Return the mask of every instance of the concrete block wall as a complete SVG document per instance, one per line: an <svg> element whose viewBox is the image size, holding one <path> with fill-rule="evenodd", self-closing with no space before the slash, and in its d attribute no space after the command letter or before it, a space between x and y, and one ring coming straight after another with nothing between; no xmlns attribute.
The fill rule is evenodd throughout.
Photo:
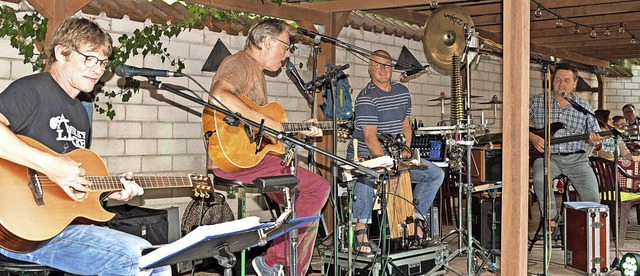
<svg viewBox="0 0 640 276"><path fill-rule="evenodd" d="M188 173L205 173L206 155L201 136L201 106L165 91L142 85L142 89L126 103L114 98L113 102L117 115L112 121L104 115L94 113L94 140L92 148L103 158L111 174L119 174L129 170L139 175L179 175L184 176ZM186 65L184 72L196 79L205 89L209 89L212 73L199 71L214 45L220 38L233 54L243 48L245 37L213 32L206 29L185 32L176 38L163 41L173 58L183 59ZM441 91L450 96L450 77L434 72L430 72L405 83L412 93L413 107L413 117L424 122L424 126L434 126L441 120L440 107L429 106L437 102L428 100L438 97ZM423 64L427 64L421 42L344 27L338 39L369 50L385 49L394 57L398 57L403 45ZM270 100L280 103L286 110L290 121L300 121L310 118L310 109L304 97L282 70L267 77ZM473 64L471 70L472 85L470 94L483 96L471 102L487 102L494 95L503 100L502 81L502 63L498 57L482 56L477 64ZM0 42L0 91L4 90L13 80L33 73L30 65L24 65L17 51L10 46L8 38L2 38ZM151 207L185 206L189 201L190 190L180 189L149 190L142 196L131 203ZM346 70L353 90L353 100L369 80L367 69L367 59L338 47L336 64L350 63L351 67ZM114 41L123 34L128 34L151 23L147 21L143 23L130 21L126 16L122 19L110 19L103 14L92 18L114 36ZM298 69L304 80L310 80L312 75L308 62L311 51L309 45L300 45L289 60L297 65L302 65ZM134 56L126 63L134 66L173 70L168 63L162 63L158 56ZM191 89L195 95L206 100L207 94L191 80L184 78L160 78L164 83ZM265 218L271 217L261 207L259 195L249 194L247 213ZM610 99L617 94L634 94L624 88L628 80L608 79ZM531 91L541 91L541 75L536 64L531 67ZM107 89L117 91L123 80L108 71L104 77ZM502 132L502 106L498 104L496 121L491 127L492 132ZM344 155L346 143L340 143L338 155ZM492 106L472 104L472 108L492 108ZM485 118L491 118L493 110L485 112ZM301 161L305 160L306 152L300 150ZM393 80L399 81L399 72L394 72ZM446 105L445 110L446 117L451 112ZM230 200L232 207L236 203ZM638 67L633 73L638 74Z"/></svg>
<svg viewBox="0 0 640 276"><path fill-rule="evenodd" d="M608 78L606 82L607 100L606 109L611 110L611 116L622 115L622 108L625 104L632 103L636 108L640 108L640 65L632 65L632 71L633 77Z"/></svg>

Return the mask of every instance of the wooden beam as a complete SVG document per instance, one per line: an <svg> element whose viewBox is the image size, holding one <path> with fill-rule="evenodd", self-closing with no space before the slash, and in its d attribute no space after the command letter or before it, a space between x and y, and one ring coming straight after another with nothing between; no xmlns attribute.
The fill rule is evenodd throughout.
<svg viewBox="0 0 640 276"><path fill-rule="evenodd" d="M44 43L37 43L36 46L39 51L46 51L45 46L50 44L54 30L68 17L74 14L88 4L92 0L27 0L32 7L40 14L44 17L48 19L47 26L47 34Z"/></svg>
<svg viewBox="0 0 640 276"><path fill-rule="evenodd" d="M248 12L263 15L267 15L275 17L297 21L311 21L315 23L322 22L326 22L330 15L326 12L309 8L305 5L284 3L280 5L274 3L269 0L237 0L233 1L223 0L188 0L188 2L201 4L217 8L244 12Z"/></svg>
<svg viewBox="0 0 640 276"><path fill-rule="evenodd" d="M605 88L606 84L606 77L600 74L596 74L596 76L598 83L597 91L598 95L598 109L606 109L606 103L607 105L606 98L606 92Z"/></svg>
<svg viewBox="0 0 640 276"><path fill-rule="evenodd" d="M508 246L502 246L501 275L527 275L527 261L528 215L527 211L528 205L528 124L524 123L529 121L528 115L530 70L529 27L529 10L530 0L505 0L504 5L504 37L509 37L504 42L503 67L503 101L503 141L509 147L503 147L503 154L502 167L510 169L502 171L503 186L502 191L502 221L501 228L501 241L511 241Z"/></svg>
<svg viewBox="0 0 640 276"><path fill-rule="evenodd" d="M370 10L369 12L389 17L402 20L411 23L421 26L424 26L429 16L423 13L415 12L411 10L407 9L397 8L399 9L390 9Z"/></svg>
<svg viewBox="0 0 640 276"><path fill-rule="evenodd" d="M557 49L542 45L535 45L531 44L531 51L546 54L553 56L580 63L587 65L602 67L609 67L609 61L594 58L566 51L562 49ZM506 31L505 34L506 37Z"/></svg>
<svg viewBox="0 0 640 276"><path fill-rule="evenodd" d="M423 6L428 3L423 0L397 0L393 1L385 0L369 0L365 1L359 0L338 0L334 1L309 3L301 3L300 5L319 11L332 12L343 12L357 10L364 10L364 11L381 9L410 7L413 6ZM440 0L436 2L440 5L450 3L454 3L461 2L458 0Z"/></svg>

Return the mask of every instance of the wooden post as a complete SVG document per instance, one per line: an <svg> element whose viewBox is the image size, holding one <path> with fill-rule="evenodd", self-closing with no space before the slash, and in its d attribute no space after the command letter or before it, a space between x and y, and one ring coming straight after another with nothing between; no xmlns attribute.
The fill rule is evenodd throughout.
<svg viewBox="0 0 640 276"><path fill-rule="evenodd" d="M511 241L508 246L502 246L501 275L527 275L527 254L528 216L527 212L528 204L528 117L530 67L530 0L506 0L503 4L504 55L503 74L504 107L503 114L503 142L510 147L503 147L502 176L503 181L502 196L502 222L501 227L502 241Z"/></svg>

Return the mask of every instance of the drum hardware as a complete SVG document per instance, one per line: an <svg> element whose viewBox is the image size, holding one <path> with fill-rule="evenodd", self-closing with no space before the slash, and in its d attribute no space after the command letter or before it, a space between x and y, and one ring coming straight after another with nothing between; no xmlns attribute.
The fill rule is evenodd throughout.
<svg viewBox="0 0 640 276"><path fill-rule="evenodd" d="M471 101L470 84L470 74L466 74L466 93L463 100L463 89L460 74L460 65L465 64L467 73L470 69L469 64L477 57L478 49L478 39L470 15L462 8L455 5L444 5L435 10L429 18L425 27L423 39L424 52L429 63L436 71L451 76L452 84L451 91L451 124L457 126L448 142L449 150L450 168L459 170L462 178L462 170L465 166L462 156L466 152L466 168L469 173L471 165L471 148L474 144L475 139L472 135L471 127L485 126L484 114L480 125L473 124L469 106ZM459 222L457 228L442 237L440 242L456 234L458 238L458 249L450 254L445 262L447 264L452 259L460 255L467 254L467 275L473 275L480 272L488 261L487 251L471 236L471 195L473 187L470 174L466 173L466 183L458 183L458 202L463 202L463 191L467 198L466 229L462 226L463 221L462 206L459 206ZM447 265L449 270L459 275L464 274ZM478 259L484 260L479 268L474 261ZM467 132L461 132L464 128ZM466 243L463 247L463 239Z"/></svg>

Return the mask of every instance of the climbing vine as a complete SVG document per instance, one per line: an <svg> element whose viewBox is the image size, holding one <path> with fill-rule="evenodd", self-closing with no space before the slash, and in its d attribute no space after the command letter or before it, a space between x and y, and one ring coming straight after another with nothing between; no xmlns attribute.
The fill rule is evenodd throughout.
<svg viewBox="0 0 640 276"><path fill-rule="evenodd" d="M141 55L145 57L149 55L158 55L162 62L167 62L179 72L185 68L183 60L172 57L160 39L170 39L176 37L183 31L195 28L202 28L202 23L213 18L227 22L244 23L239 18L245 14L237 12L212 8L197 4L186 3L187 11L186 19L179 20L174 24L152 24L136 30L131 34L124 34L116 40L120 43L114 47L112 57L112 72L119 66L125 64L132 56ZM46 37L47 29L47 20L35 11L29 12L15 10L8 6L1 6L0 11L0 38L9 37L11 46L17 49L24 58L24 63L30 63L35 71L44 71L47 58L46 50L38 51L35 45L42 45ZM95 102L95 108L98 113L107 115L111 120L115 117L116 113L111 102L113 98L120 97L123 102L127 102L135 94L139 92L140 82L132 78L126 78L124 84L119 91L106 90L102 81L96 85ZM18 14L23 14L22 18L18 19Z"/></svg>

